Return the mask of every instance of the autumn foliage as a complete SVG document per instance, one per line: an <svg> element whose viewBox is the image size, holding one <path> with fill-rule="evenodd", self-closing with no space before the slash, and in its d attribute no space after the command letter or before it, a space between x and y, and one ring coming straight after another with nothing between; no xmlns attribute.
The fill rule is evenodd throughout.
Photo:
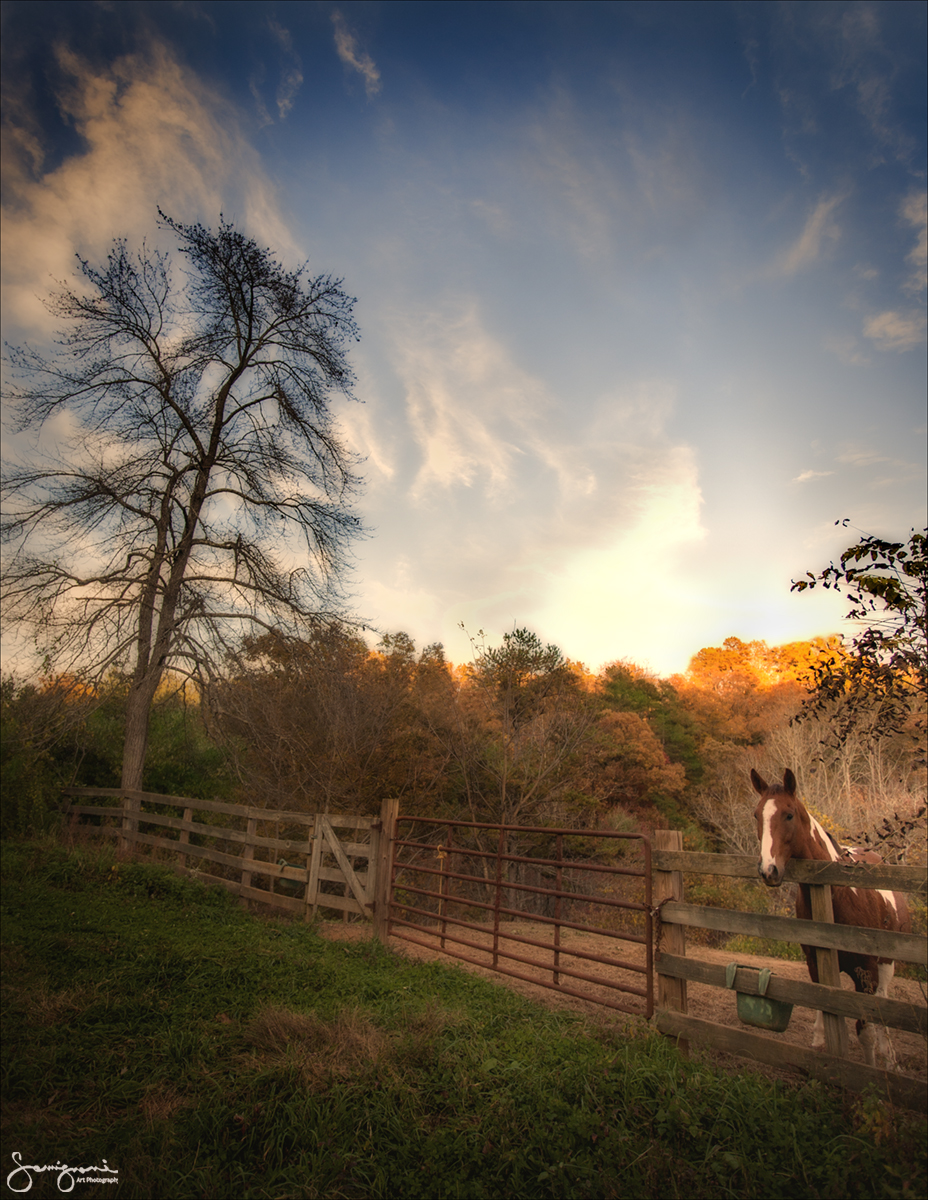
<svg viewBox="0 0 928 1200"><path fill-rule="evenodd" d="M374 647L356 630L340 623L322 623L300 640L267 634L245 640L214 687L202 697L177 681L164 687L156 707L145 789L172 794L221 795L268 808L375 814L384 797L399 797L404 813L452 816L472 821L635 829L682 828L691 846L753 852L755 837L745 782L752 767L772 774L791 764L810 806L838 835L851 836L900 815L901 827L924 800L925 776L902 735L874 740L859 728L835 748L828 713L796 721L810 698L809 685L820 658L834 652L833 642L820 640L773 647L734 638L695 653L685 674L661 680L629 662L615 662L594 675L524 628L514 630L495 645L477 638L471 662L454 666L438 644L419 649L405 633L386 635ZM34 826L42 812L55 807L61 783L117 786L126 682L116 677L94 690L75 676L58 676L34 687L5 682L3 693L4 822L7 827Z"/></svg>

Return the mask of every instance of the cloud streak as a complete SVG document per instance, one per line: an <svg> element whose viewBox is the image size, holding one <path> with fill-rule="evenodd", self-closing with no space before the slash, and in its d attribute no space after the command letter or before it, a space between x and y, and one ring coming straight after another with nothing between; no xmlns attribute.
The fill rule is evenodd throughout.
<svg viewBox="0 0 928 1200"><path fill-rule="evenodd" d="M903 287L907 292L917 295L926 290L928 283L928 193L924 191L911 194L904 199L901 208L902 219L916 230L916 244L905 259L913 268Z"/></svg>
<svg viewBox="0 0 928 1200"><path fill-rule="evenodd" d="M300 57L296 52L289 31L272 18L269 22L269 27L281 49L283 61L281 77L276 94L276 100L280 119L284 120L289 115L303 82L302 63Z"/></svg>
<svg viewBox="0 0 928 1200"><path fill-rule="evenodd" d="M827 477L833 475L834 471L825 471L807 470L796 476L793 482L800 483L808 482L815 479Z"/></svg>
<svg viewBox="0 0 928 1200"><path fill-rule="evenodd" d="M381 79L379 71L370 55L365 52L359 54L357 40L350 31L340 10L336 9L332 14L336 50L340 59L344 64L360 74L364 80L366 93L369 99L381 91Z"/></svg>
<svg viewBox="0 0 928 1200"><path fill-rule="evenodd" d="M825 239L836 241L840 236L840 230L832 215L845 198L847 194L839 194L828 197L822 197L808 218L799 237L781 258L780 268L783 275L790 276L809 266L819 258Z"/></svg>
<svg viewBox="0 0 928 1200"><path fill-rule="evenodd" d="M893 310L870 316L864 323L863 329L864 335L876 343L879 349L900 352L916 349L925 341L926 329L926 320L923 313L911 312L906 313Z"/></svg>

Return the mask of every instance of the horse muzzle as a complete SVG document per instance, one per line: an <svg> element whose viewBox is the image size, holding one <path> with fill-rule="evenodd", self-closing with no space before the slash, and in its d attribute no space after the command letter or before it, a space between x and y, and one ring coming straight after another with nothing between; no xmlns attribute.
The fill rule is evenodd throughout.
<svg viewBox="0 0 928 1200"><path fill-rule="evenodd" d="M758 873L766 886L772 888L776 888L782 885L783 878L782 874L776 864L772 864L765 870L761 861L758 862Z"/></svg>

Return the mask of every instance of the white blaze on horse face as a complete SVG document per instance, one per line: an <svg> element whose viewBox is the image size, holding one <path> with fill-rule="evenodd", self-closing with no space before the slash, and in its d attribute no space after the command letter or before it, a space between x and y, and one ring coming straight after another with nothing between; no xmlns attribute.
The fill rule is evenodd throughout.
<svg viewBox="0 0 928 1200"><path fill-rule="evenodd" d="M762 816L761 849L760 867L763 874L767 874L771 868L776 865L773 856L772 822L776 812L776 800L768 799L764 806Z"/></svg>

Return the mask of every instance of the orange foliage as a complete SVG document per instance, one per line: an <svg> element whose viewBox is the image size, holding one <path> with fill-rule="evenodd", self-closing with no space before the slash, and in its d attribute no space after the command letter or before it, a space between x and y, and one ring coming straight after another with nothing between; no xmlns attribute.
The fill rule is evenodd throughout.
<svg viewBox="0 0 928 1200"><path fill-rule="evenodd" d="M686 785L684 767L670 761L655 733L645 719L635 713L607 711L597 720L595 735L589 748L584 766L584 783L586 792L603 805L619 805L624 809L634 811L653 806L659 797L675 798L682 793Z"/></svg>
<svg viewBox="0 0 928 1200"><path fill-rule="evenodd" d="M70 673L64 673L48 678L42 684L41 691L43 695L57 694L66 701L70 701L95 696L97 691L94 685Z"/></svg>

